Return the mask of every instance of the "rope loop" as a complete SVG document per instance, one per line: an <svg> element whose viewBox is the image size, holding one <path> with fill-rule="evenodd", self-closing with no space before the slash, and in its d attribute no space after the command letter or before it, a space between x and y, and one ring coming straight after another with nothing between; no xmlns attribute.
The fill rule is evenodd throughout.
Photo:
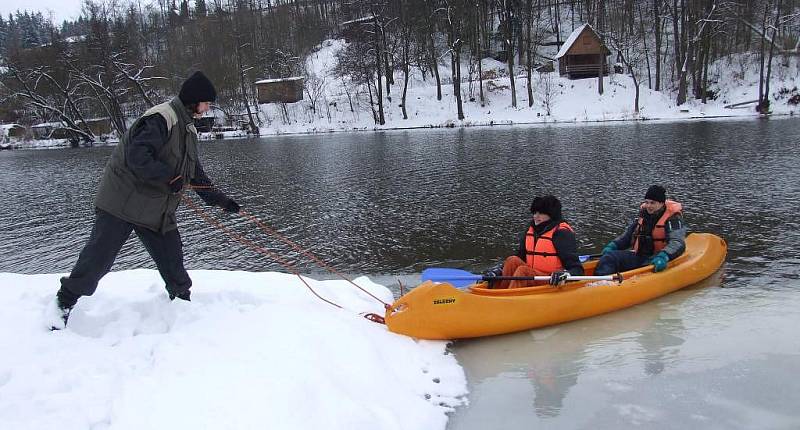
<svg viewBox="0 0 800 430"><path fill-rule="evenodd" d="M323 297L314 290L307 281L292 264L275 253L264 248L227 227L212 217L205 211L200 208L189 198L181 193L182 200L206 222L246 247L256 252L267 256L275 261L291 273L297 276L313 295L325 302L340 309L344 307ZM251 214L240 210L240 215L256 224L260 229L268 234L276 237L319 265L323 268L343 279L371 297L383 304L385 309L389 309L391 306L340 273L317 257L282 235ZM374 313L362 314L366 319L377 323L385 324L384 318ZM198 186L189 186L193 189L203 189L212 187Z"/></svg>

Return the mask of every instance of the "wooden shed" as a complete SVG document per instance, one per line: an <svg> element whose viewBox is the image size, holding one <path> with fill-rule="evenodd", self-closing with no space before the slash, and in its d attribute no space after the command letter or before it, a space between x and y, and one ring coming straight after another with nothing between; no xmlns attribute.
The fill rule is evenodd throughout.
<svg viewBox="0 0 800 430"><path fill-rule="evenodd" d="M346 39L344 40L349 43L364 36L365 31L371 30L374 28L374 24L377 18L374 16L368 16L340 23L340 37Z"/></svg>
<svg viewBox="0 0 800 430"><path fill-rule="evenodd" d="M113 128L111 121L109 117L103 117L99 118L95 118L87 119L84 125L96 136L106 135L112 133Z"/></svg>
<svg viewBox="0 0 800 430"><path fill-rule="evenodd" d="M598 77L602 64L603 76L609 74L608 60L605 58L611 54L610 50L605 46L596 31L587 23L574 30L562 46L555 58L558 62L559 75L574 79Z"/></svg>
<svg viewBox="0 0 800 430"><path fill-rule="evenodd" d="M47 123L42 123L31 126L34 139L40 140L51 139L66 139L70 137L69 131L65 128L61 122L49 122Z"/></svg>
<svg viewBox="0 0 800 430"><path fill-rule="evenodd" d="M259 104L266 103L274 103L278 102L287 103L292 103L297 102L303 99L303 93L304 77L290 77L289 78L273 79L266 79L255 82Z"/></svg>
<svg viewBox="0 0 800 430"><path fill-rule="evenodd" d="M26 130L24 126L16 123L10 124L0 124L0 142L7 143L11 141L18 140L22 140L25 136Z"/></svg>
<svg viewBox="0 0 800 430"><path fill-rule="evenodd" d="M40 140L45 139L68 139L72 138L76 135L66 128L62 122L51 122L36 124L31 127L34 139ZM111 134L114 130L111 121L109 117L102 117L86 119L84 123L76 119L77 126L82 129L90 131L94 135L99 137Z"/></svg>

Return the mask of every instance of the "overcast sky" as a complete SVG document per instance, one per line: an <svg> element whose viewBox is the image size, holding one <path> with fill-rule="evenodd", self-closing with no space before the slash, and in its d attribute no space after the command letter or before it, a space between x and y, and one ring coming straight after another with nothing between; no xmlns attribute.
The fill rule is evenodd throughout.
<svg viewBox="0 0 800 430"><path fill-rule="evenodd" d="M9 13L13 13L17 10L41 11L45 17L49 17L52 11L53 17L53 21L58 26L63 20L77 18L80 14L82 0L0 0L0 12L5 20Z"/></svg>

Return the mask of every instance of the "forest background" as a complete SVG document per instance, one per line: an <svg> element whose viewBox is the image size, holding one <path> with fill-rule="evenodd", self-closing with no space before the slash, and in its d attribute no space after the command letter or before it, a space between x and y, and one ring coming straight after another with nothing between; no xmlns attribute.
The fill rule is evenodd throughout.
<svg viewBox="0 0 800 430"><path fill-rule="evenodd" d="M612 51L611 60L620 72L631 77L636 87L636 112L640 86L668 94L678 106L693 100L705 103L716 96L709 80L709 66L720 60L740 63L742 79L747 65L758 69L758 112L769 113L771 99L770 79L776 66L787 66L800 51L800 0L733 1L717 0L210 0L106 1L86 0L79 19L53 23L38 12L19 12L0 18L0 121L24 124L58 121L79 141L90 143L98 138L85 123L91 118L109 118L114 132L119 137L142 111L176 93L181 83L193 70L203 70L216 84L219 96L217 107L229 123L257 135L265 120L258 111L255 80L304 76L305 109L315 113L331 107L327 95L334 81L346 96L351 111L365 105L375 124L385 124L386 103L395 95L406 119L408 81L414 75L430 83L430 97L443 100L442 86L449 86L460 121L465 118L463 103L484 103L493 71L483 71L481 59L492 58L503 63L508 83L508 105L514 107L548 95L534 90L547 82L534 77L552 64L554 51L575 28L589 22ZM347 38L328 76L309 70L307 60L327 39ZM516 81L524 80L525 98L517 88ZM797 89L779 89L797 98ZM442 66L451 73L439 73Z"/></svg>

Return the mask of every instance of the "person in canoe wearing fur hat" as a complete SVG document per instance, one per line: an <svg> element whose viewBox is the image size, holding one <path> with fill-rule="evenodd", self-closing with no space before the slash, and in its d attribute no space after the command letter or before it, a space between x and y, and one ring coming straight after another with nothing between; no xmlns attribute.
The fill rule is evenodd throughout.
<svg viewBox="0 0 800 430"><path fill-rule="evenodd" d="M561 285L569 275L578 276L583 275L583 269L577 253L577 242L572 227L562 219L561 202L551 194L534 198L530 208L532 219L521 239L516 255L510 256L502 263L484 274L488 276L511 276L516 277L551 276L550 285ZM518 288L542 284L543 282L519 280L490 281L489 288Z"/></svg>
<svg viewBox="0 0 800 430"><path fill-rule="evenodd" d="M216 91L212 82L199 70L184 81L177 97L168 102L152 107L136 120L124 135L106 165L95 200L95 220L90 236L69 276L61 279L61 286L46 316L51 329L65 328L70 312L81 296L92 296L101 278L109 272L119 251L132 232L135 232L154 261L164 281L169 298L189 301L192 282L184 266L181 240L178 232L175 214L185 185L196 186L195 190L206 204L217 206L230 213L237 213L241 206L215 187L202 168L198 155L198 137L193 120L209 110L211 102L216 101Z"/></svg>
<svg viewBox="0 0 800 430"><path fill-rule="evenodd" d="M612 274L626 271L652 264L655 272L663 271L670 261L681 255L685 250L685 240L687 228L682 217L682 205L675 201L666 199L666 189L659 185L652 185L647 190L637 218L631 223L623 234L607 244L604 248L594 274L599 276Z"/></svg>

